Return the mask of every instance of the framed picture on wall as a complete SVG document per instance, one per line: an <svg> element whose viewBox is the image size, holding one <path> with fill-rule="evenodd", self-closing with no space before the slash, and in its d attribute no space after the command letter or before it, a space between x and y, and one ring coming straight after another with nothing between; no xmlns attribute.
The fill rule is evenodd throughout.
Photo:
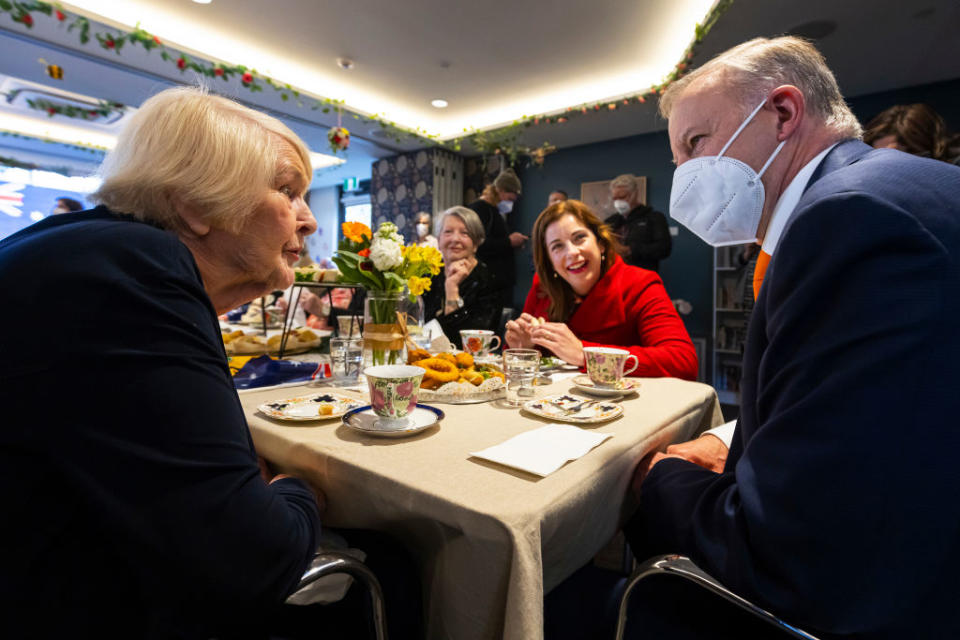
<svg viewBox="0 0 960 640"><path fill-rule="evenodd" d="M612 180L586 182L581 184L580 200L593 210L602 220L615 213L610 193L610 184ZM637 177L638 182L639 198L640 204L646 204L646 176Z"/></svg>

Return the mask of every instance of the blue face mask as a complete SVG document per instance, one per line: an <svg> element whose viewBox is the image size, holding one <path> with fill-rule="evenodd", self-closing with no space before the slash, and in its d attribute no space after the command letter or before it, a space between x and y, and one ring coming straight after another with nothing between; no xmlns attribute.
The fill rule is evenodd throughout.
<svg viewBox="0 0 960 640"><path fill-rule="evenodd" d="M507 215L512 211L514 202L507 200L501 200L497 205L499 212L503 215Z"/></svg>

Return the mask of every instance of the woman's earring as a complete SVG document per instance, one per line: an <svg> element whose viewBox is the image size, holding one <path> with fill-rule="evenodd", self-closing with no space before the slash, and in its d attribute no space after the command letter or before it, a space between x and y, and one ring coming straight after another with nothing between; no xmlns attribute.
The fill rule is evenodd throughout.
<svg viewBox="0 0 960 640"><path fill-rule="evenodd" d="M553 278L557 278L558 276L558 274L555 270L553 273Z"/></svg>

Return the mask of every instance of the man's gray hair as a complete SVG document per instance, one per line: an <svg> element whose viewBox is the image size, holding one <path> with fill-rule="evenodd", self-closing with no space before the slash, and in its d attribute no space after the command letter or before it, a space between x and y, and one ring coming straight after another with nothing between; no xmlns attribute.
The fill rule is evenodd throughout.
<svg viewBox="0 0 960 640"><path fill-rule="evenodd" d="M621 188L626 188L631 193L637 193L639 187L638 180L633 174L622 174L613 179L610 184L610 190Z"/></svg>
<svg viewBox="0 0 960 640"><path fill-rule="evenodd" d="M668 119L674 103L691 86L707 79L716 81L734 92L742 107L744 117L776 87L790 85L797 87L803 94L807 111L837 133L838 138L862 138L862 127L844 100L835 78L819 51L808 41L791 35L775 38L756 38L725 51L669 86L661 98L659 108L662 116Z"/></svg>

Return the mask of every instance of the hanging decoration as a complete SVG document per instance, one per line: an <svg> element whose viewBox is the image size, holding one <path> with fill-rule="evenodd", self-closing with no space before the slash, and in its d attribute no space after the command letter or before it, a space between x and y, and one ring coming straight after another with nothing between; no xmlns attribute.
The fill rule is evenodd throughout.
<svg viewBox="0 0 960 640"><path fill-rule="evenodd" d="M337 111L337 126L330 129L327 135L330 147L334 154L348 149L350 142L350 131L343 127L341 123L342 112L341 108L338 104Z"/></svg>
<svg viewBox="0 0 960 640"><path fill-rule="evenodd" d="M101 100L95 106L81 107L74 104L63 103L40 98L26 100L27 105L32 109L45 112L50 117L57 115L88 121L97 121L105 119L114 114L123 112L125 108L123 104Z"/></svg>
<svg viewBox="0 0 960 640"><path fill-rule="evenodd" d="M421 128L402 127L378 114L369 115L351 114L354 120L380 127L386 137L399 143L414 140L446 147L459 152L467 142L484 155L502 154L515 163L520 155L529 156L533 164L542 165L544 157L551 152L552 145L546 142L538 147L523 146L519 141L525 129L535 126L563 124L577 117L616 110L635 104L641 104L663 93L667 86L681 77L688 71L697 49L716 22L730 7L734 0L718 0L702 23L696 25L693 39L681 60L662 82L636 94L570 107L562 112L521 117L505 127L484 131L467 127L463 136L445 141ZM190 70L211 78L220 78L225 81L238 78L242 86L252 92L262 92L267 85L285 102L292 101L298 106L329 113L331 108L343 109L345 101L332 98L308 98L287 83L281 83L248 67L195 60L186 54L169 50L158 37L140 28L139 22L130 33L109 29L93 33L93 37L100 47L120 55L124 45L143 47L147 52L159 47L161 58L174 66L182 73ZM86 17L65 14L60 4L33 0L0 0L0 16L7 14L14 23L32 30L36 14L46 16L62 24L69 22L67 30L78 34L79 42L85 45L91 41L91 23ZM349 146L349 131L344 142L341 151ZM338 125L337 130L347 131Z"/></svg>
<svg viewBox="0 0 960 640"><path fill-rule="evenodd" d="M57 80L62 80L64 75L62 67L58 65L48 63L45 59L41 58L37 61L44 66L46 74L51 78Z"/></svg>

